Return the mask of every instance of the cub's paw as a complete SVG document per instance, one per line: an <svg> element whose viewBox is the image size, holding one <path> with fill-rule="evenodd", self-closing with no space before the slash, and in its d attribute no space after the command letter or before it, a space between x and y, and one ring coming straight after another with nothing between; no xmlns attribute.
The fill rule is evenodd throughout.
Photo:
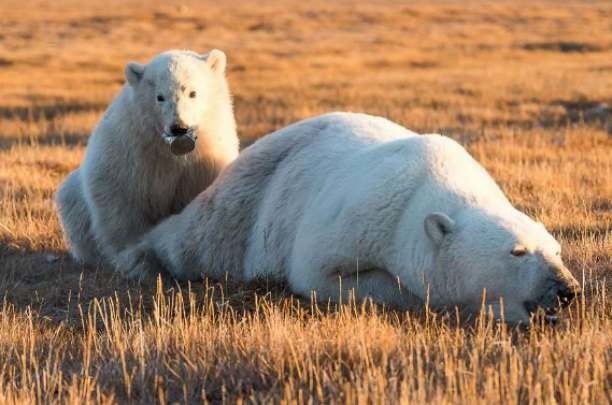
<svg viewBox="0 0 612 405"><path fill-rule="evenodd" d="M115 265L116 271L126 278L131 280L135 280L141 282L146 282L154 280L160 273L164 274L164 269L163 265L160 261L155 252L140 244L126 249L119 254L115 261Z"/></svg>

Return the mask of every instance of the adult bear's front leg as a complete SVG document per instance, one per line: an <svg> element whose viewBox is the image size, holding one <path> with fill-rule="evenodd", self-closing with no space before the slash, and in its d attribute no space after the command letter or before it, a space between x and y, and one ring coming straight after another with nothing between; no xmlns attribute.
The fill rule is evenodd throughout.
<svg viewBox="0 0 612 405"><path fill-rule="evenodd" d="M148 232L136 244L131 245L117 256L116 264L117 270L128 278L137 279L146 278L161 273L180 280L192 280L202 278L203 267L200 258L203 245L203 232L206 228L206 223L198 213L203 211L201 200L196 197L180 214L172 215L161 222Z"/></svg>
<svg viewBox="0 0 612 405"><path fill-rule="evenodd" d="M356 260L349 260L345 263L338 263L336 258L328 258L330 266L312 267L316 262L305 257L300 260L300 265L294 262L289 278L290 287L294 292L307 297L311 292L315 292L317 301L347 302L352 294L358 302L369 298L378 303L384 303L398 309L413 309L422 305L422 301L411 293L394 277L383 268L361 264Z"/></svg>
<svg viewBox="0 0 612 405"><path fill-rule="evenodd" d="M125 249L116 256L115 261L115 270L128 279L140 281L149 281L157 277L157 275L166 273L165 267L155 251L154 246L150 245L148 241L145 239Z"/></svg>

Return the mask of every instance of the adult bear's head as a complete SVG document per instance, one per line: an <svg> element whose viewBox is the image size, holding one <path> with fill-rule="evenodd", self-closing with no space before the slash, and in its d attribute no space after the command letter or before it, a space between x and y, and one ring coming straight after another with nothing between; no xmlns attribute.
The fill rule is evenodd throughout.
<svg viewBox="0 0 612 405"><path fill-rule="evenodd" d="M190 51L169 51L156 56L147 65L131 62L126 65L125 72L128 83L133 88L136 100L141 106L143 118L154 124L160 136L172 146L172 151L176 154L184 154L193 149L197 130L203 118L212 114L206 114L218 100L217 94L227 90L224 75L226 64L226 56L221 50L213 50L206 54L200 55Z"/></svg>
<svg viewBox="0 0 612 405"><path fill-rule="evenodd" d="M491 307L496 318L505 320L510 323L529 323L532 314L540 309L548 320L556 320L557 309L566 305L580 292L579 284L562 262L560 245L546 230L542 224L534 221L522 213L512 208L504 209L497 212L486 211L481 208L466 208L451 216L439 212L428 214L424 224L426 233L434 248L434 267L431 281L438 295L443 294L450 305L457 305L471 312L478 312L482 306L483 292L487 307Z"/></svg>

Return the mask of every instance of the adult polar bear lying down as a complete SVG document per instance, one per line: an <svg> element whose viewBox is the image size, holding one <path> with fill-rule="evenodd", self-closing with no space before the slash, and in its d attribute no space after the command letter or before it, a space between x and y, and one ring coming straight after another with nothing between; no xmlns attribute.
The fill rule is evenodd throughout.
<svg viewBox="0 0 612 405"><path fill-rule="evenodd" d="M293 292L307 296L314 290L319 300L338 300L340 289L345 298L353 288L358 299L366 297L401 308L411 308L427 299L433 307L458 306L469 312L477 312L481 307L483 292L497 317L501 317L500 300L503 296L504 318L510 322L526 321L538 306L553 312L560 303L568 303L579 290L577 282L561 261L559 243L539 224L515 209L485 170L455 141L439 135L420 136L385 119L361 114L333 113L299 122L265 137L244 151L207 190L202 193L179 214L164 220L136 245L122 254L118 266L125 275L138 279L162 270L179 279L198 279L205 275L220 279L226 274L244 280L267 277L285 280Z"/></svg>

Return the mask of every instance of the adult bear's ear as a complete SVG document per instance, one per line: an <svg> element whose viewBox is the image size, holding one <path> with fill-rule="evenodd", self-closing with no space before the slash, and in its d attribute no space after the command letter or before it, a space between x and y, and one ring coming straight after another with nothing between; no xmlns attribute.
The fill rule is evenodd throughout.
<svg viewBox="0 0 612 405"><path fill-rule="evenodd" d="M223 51L217 49L213 49L207 54L205 56L206 63L210 66L211 70L217 73L222 74L224 73L226 68L227 58Z"/></svg>
<svg viewBox="0 0 612 405"><path fill-rule="evenodd" d="M136 86L140 81L144 75L145 65L140 64L135 62L129 62L125 68L125 75L128 82L132 87Z"/></svg>
<svg viewBox="0 0 612 405"><path fill-rule="evenodd" d="M437 246L441 244L445 236L451 233L454 229L455 223L450 217L443 213L435 212L430 214L426 217L424 222L424 226L426 233L432 242Z"/></svg>

